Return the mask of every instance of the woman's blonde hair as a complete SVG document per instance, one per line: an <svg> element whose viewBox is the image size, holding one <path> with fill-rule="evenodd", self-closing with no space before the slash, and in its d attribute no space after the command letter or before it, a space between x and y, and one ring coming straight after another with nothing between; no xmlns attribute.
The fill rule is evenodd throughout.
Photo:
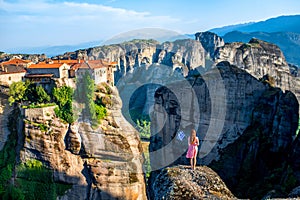
<svg viewBox="0 0 300 200"><path fill-rule="evenodd" d="M196 133L195 129L193 129L191 130L190 139L190 144L192 144L196 139Z"/></svg>

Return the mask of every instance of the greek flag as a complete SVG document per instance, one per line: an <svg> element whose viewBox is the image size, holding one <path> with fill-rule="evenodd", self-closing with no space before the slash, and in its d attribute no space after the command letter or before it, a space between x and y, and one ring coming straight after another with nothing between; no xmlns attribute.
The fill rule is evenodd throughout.
<svg viewBox="0 0 300 200"><path fill-rule="evenodd" d="M184 139L185 135L183 131L179 131L177 135L177 140L183 141L182 140Z"/></svg>

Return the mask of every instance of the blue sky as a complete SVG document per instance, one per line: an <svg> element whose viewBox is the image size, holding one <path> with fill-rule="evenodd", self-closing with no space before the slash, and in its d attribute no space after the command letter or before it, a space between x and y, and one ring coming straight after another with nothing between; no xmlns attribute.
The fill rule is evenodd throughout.
<svg viewBox="0 0 300 200"><path fill-rule="evenodd" d="M92 41L106 40L113 36L124 32L142 28L162 28L178 32L182 34L203 31L213 28L228 25L253 21L258 21L282 15L300 14L300 0L208 0L204 1L200 0L192 0L188 1L178 0L101 0L97 1L93 0L86 1L74 0L32 0L28 1L22 0L0 0L0 50L22 47L75 44Z"/></svg>

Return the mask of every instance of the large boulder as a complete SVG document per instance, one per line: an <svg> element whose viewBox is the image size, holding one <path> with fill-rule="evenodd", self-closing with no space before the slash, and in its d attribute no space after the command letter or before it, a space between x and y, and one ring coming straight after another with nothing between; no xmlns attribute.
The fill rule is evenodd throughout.
<svg viewBox="0 0 300 200"><path fill-rule="evenodd" d="M152 181L152 183L149 187L150 193L151 194L150 198L154 200L168 199L177 200L185 199L188 200L212 199L219 200L226 200L236 199L219 176L211 169L205 166L200 166L193 170L186 166L179 165L163 169Z"/></svg>

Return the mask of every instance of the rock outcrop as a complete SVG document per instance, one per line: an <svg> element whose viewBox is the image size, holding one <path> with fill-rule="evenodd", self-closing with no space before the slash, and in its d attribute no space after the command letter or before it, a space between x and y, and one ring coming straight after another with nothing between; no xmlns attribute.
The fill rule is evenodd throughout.
<svg viewBox="0 0 300 200"><path fill-rule="evenodd" d="M155 128L152 130L160 130L157 132L153 132L153 137L151 137L150 151L154 151L161 148L165 145L170 143L175 138L178 131L183 130L186 136L183 141L178 144L171 147L173 153L166 152L154 159L153 166L155 162L160 163L172 155L182 155L187 148L187 137L191 128L193 127L197 128L201 139L204 139L203 146L200 150L202 164L209 164L213 159L218 159L220 150L236 140L251 123L253 110L259 98L268 87L244 71L227 63L222 63L218 67L200 76L191 76L186 80L191 88L183 87L186 81L172 83L176 88L172 91L165 87L160 88L156 91L155 98L154 112L152 118L152 122L153 126L161 125L161 121L165 121L164 127L159 129ZM182 162L187 159L183 156L179 156ZM205 135L209 130L210 134ZM166 116L162 120L161 116ZM217 121L221 121L218 125Z"/></svg>
<svg viewBox="0 0 300 200"><path fill-rule="evenodd" d="M294 95L290 92L283 93L279 88L268 88L262 95L254 109L252 117L251 124L237 140L227 146L220 154L220 159L209 164L223 179L238 197L259 198L270 190L274 190L273 197L286 197L288 192L297 184L296 176L289 163L289 155L292 148L293 139L297 130L298 114L297 110L299 105ZM278 187L281 189L276 189Z"/></svg>
<svg viewBox="0 0 300 200"><path fill-rule="evenodd" d="M226 33L223 37L225 42L229 43L234 42L247 42L252 38L257 38L261 40L267 41L274 44L278 45L283 52L286 58L287 62L295 65L300 66L300 61L298 53L296 53L300 51L300 33L290 32L253 32L249 33L237 31L231 31L233 32Z"/></svg>
<svg viewBox="0 0 300 200"><path fill-rule="evenodd" d="M261 197L273 188L266 187L268 180L273 181L271 186L283 184L285 188L281 192L287 192L295 185L293 171L289 168L288 159L298 124L298 112L299 106L295 95L288 91L284 92L280 89L271 87L267 84L259 81L243 70L231 65L227 62L222 62L214 69L202 75L191 75L188 79L193 90L187 90L177 82L175 91L169 88L162 87L156 91L154 108L153 126L161 126L161 121L164 121L163 127L153 134L150 140L150 152L151 166L156 169L164 162L166 166L176 164L189 164L184 154L187 149L187 137L191 128L196 128L199 138L203 140L199 152L199 163L211 166L222 178L235 195L241 198L252 197ZM194 93L197 97L197 111L195 105L189 97ZM181 142L177 137L181 129L186 135ZM169 159L173 157L173 162L167 163ZM153 172L154 177L160 172ZM249 192L248 188L256 188ZM224 86L226 91L221 91ZM184 108L188 105L188 109Z"/></svg>
<svg viewBox="0 0 300 200"><path fill-rule="evenodd" d="M284 90L291 90L295 87L295 83L291 80L293 79L288 65L282 52L279 47L273 44L269 43L256 39L252 39L247 43L235 42L226 44L222 47L218 48L214 59L216 64L222 61L227 61L243 69L258 79L262 78L263 76L268 75L274 78L274 85Z"/></svg>
<svg viewBox="0 0 300 200"><path fill-rule="evenodd" d="M210 32L199 32L195 34L195 40L199 41L202 45L204 48L206 52L206 57L210 58L214 58L215 56L215 50L216 52L217 48L222 47L226 44L225 43L223 39L214 33Z"/></svg>
<svg viewBox="0 0 300 200"><path fill-rule="evenodd" d="M196 167L195 171L185 166L176 166L163 169L155 178L150 186L150 190L152 195L151 199L155 200L168 199L172 199L176 200L187 199L187 200L192 199L214 199L218 200L232 199L236 199L226 186L224 182L221 179L214 171L207 167L204 166Z"/></svg>
<svg viewBox="0 0 300 200"><path fill-rule="evenodd" d="M144 174L142 170L143 159L141 143L137 132L124 118L121 112L121 108L122 104L118 94L117 90L106 85L97 95L108 96L108 92L111 100L110 104L107 108L108 115L102 121L98 128L92 128L88 122L77 122L72 125L66 124L56 117L52 107L37 109L26 109L24 114L25 118L24 143L20 152L20 157L22 162L33 159L39 160L53 171L54 181L61 183L72 185L72 188L66 191L64 195L58 198L62 200L67 199L135 199L142 200L146 199L146 190Z"/></svg>
<svg viewBox="0 0 300 200"><path fill-rule="evenodd" d="M285 57L279 47L273 44L257 39L253 38L247 43L236 42L230 43L226 43L223 47L219 47L215 52L214 62L218 63L222 61L227 61L236 66L246 71L256 78L265 80L266 76L268 80L267 81L273 86L281 88L283 91L288 90L293 92L296 96L300 103L300 79L298 76L298 70L295 66L289 65L286 61Z"/></svg>

